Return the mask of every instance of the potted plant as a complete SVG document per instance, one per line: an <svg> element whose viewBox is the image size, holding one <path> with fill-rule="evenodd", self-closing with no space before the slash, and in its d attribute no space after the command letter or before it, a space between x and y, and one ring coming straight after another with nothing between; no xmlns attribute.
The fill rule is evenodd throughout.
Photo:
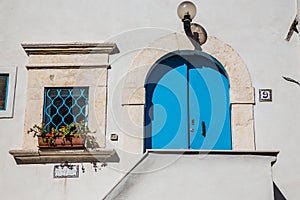
<svg viewBox="0 0 300 200"><path fill-rule="evenodd" d="M33 127L28 130L28 134L33 134L33 137L38 137L38 146L41 150L41 148L86 148L84 147L91 148L95 148L99 147L92 133L93 133L83 121L79 123L75 122L72 124L60 127L59 129L51 128L51 131L47 132L45 129L45 125L43 122L40 126L35 124Z"/></svg>

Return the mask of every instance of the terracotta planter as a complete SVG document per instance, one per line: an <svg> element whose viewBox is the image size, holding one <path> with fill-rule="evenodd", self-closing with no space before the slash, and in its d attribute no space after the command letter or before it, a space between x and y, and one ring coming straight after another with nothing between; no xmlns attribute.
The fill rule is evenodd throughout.
<svg viewBox="0 0 300 200"><path fill-rule="evenodd" d="M51 143L47 142L49 138L46 137L45 138L41 137L38 137L38 146L40 149L51 148L85 148L84 145L83 140L80 136L79 138L75 137L71 137L67 139L65 138L60 137L56 137ZM46 142L44 139L46 138Z"/></svg>

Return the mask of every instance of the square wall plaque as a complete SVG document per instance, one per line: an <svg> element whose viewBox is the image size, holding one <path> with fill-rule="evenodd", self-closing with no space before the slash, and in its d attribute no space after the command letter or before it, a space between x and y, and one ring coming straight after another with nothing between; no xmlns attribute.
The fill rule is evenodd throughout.
<svg viewBox="0 0 300 200"><path fill-rule="evenodd" d="M67 164L69 165L56 165L54 166L53 175L54 178L78 178L79 176L79 165Z"/></svg>
<svg viewBox="0 0 300 200"><path fill-rule="evenodd" d="M272 89L259 89L259 101L262 102L272 102Z"/></svg>

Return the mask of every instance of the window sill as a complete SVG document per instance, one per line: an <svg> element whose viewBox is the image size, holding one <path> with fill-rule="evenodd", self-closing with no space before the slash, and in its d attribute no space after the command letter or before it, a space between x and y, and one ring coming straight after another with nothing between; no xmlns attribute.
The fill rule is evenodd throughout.
<svg viewBox="0 0 300 200"><path fill-rule="evenodd" d="M59 163L63 163L67 162L71 163L75 163L98 162L119 162L119 157L114 149L97 149L95 150L10 150L9 153L13 156L15 160L18 165L27 164L40 164Z"/></svg>

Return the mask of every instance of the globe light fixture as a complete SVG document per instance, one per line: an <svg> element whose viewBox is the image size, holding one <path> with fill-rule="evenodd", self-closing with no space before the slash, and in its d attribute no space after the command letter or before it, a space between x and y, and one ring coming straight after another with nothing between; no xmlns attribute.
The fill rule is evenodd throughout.
<svg viewBox="0 0 300 200"><path fill-rule="evenodd" d="M196 15L197 11L196 7L192 2L188 1L185 1L180 4L179 5L177 9L177 13L180 19L183 20L185 19L183 18L189 18L191 21Z"/></svg>
<svg viewBox="0 0 300 200"><path fill-rule="evenodd" d="M191 23L195 16L196 16L197 10L196 5L189 1L185 1L181 3L180 3L177 9L177 13L178 17L182 20L185 32L185 33L195 48L201 50L201 45L205 43L207 39L207 34L204 28L200 25L196 23Z"/></svg>

